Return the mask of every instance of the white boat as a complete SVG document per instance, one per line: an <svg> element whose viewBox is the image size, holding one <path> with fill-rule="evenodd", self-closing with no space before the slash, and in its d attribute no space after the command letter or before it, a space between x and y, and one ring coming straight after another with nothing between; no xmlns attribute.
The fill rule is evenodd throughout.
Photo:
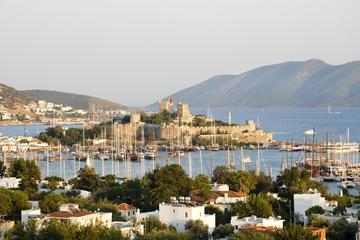
<svg viewBox="0 0 360 240"><path fill-rule="evenodd" d="M212 151L219 151L220 147L219 144L215 144L217 143L210 145L209 150Z"/></svg>
<svg viewBox="0 0 360 240"><path fill-rule="evenodd" d="M347 189L345 188L356 188L356 184L352 181L344 181L339 183L339 187Z"/></svg>
<svg viewBox="0 0 360 240"><path fill-rule="evenodd" d="M330 144L326 147L326 151L329 153L344 153L359 152L360 148L359 149L359 144L355 142L351 143L340 143Z"/></svg>
<svg viewBox="0 0 360 240"><path fill-rule="evenodd" d="M248 156L244 156L244 158L242 160L243 163L246 164L250 164L252 161L250 157Z"/></svg>
<svg viewBox="0 0 360 240"><path fill-rule="evenodd" d="M144 155L145 159L151 160L156 158L156 154L155 150L149 150L145 152L145 157Z"/></svg>

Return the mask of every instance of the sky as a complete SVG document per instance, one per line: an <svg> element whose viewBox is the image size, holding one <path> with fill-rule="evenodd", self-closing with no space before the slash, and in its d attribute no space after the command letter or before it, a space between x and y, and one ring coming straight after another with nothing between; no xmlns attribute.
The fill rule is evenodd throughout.
<svg viewBox="0 0 360 240"><path fill-rule="evenodd" d="M260 66L282 62L318 58L332 64L341 64L360 59L360 0L183 0L60 0L0 0L0 82L19 89L42 89L72 92L100 97L130 106L144 106L185 88L196 84L218 74L237 74Z"/></svg>

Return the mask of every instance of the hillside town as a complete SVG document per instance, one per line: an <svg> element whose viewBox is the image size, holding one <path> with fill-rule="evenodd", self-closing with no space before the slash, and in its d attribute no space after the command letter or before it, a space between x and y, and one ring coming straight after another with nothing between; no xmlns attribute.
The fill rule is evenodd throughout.
<svg viewBox="0 0 360 240"><path fill-rule="evenodd" d="M16 107L7 107L6 100L0 95L0 124L12 124L35 123L40 123L53 125L60 124L82 123L92 121L96 116L96 118L100 115L104 117L109 118L109 116L113 116L126 114L127 112L123 110L110 110L96 109L92 108L91 110L75 109L71 106L61 104L57 104L43 100L35 101L31 101L30 103L26 104L15 103Z"/></svg>

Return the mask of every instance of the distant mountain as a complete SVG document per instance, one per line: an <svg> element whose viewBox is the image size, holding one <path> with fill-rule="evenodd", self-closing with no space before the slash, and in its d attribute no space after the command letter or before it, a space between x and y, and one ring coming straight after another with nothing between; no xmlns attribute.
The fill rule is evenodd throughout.
<svg viewBox="0 0 360 240"><path fill-rule="evenodd" d="M11 109L16 109L17 107L17 105L22 105L29 104L29 103L34 100L32 98L27 96L13 88L6 85L0 83L0 103L5 107Z"/></svg>
<svg viewBox="0 0 360 240"><path fill-rule="evenodd" d="M122 109L123 110L129 109L128 107L110 101L95 97L70 93L56 91L42 90L25 90L21 91L24 95L37 100L45 100L49 102L71 106L76 109L89 110L91 106L95 109L112 110Z"/></svg>
<svg viewBox="0 0 360 240"><path fill-rule="evenodd" d="M325 106L329 105L334 106L360 106L360 61L355 61L340 65L331 65L317 59L311 59L311 60L299 62L288 62L272 65L260 67L237 75L218 75L196 85L168 96L173 98L175 102L185 102L194 107L214 106L221 107L241 106L250 107L308 107Z"/></svg>

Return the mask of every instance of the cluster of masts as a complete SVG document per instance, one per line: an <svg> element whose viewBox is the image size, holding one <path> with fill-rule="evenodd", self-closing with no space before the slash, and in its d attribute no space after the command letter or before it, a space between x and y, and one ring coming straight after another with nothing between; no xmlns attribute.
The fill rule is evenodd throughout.
<svg viewBox="0 0 360 240"><path fill-rule="evenodd" d="M360 184L359 144L355 142L350 142L350 130L348 129L344 137L340 135L340 142L329 141L328 134L326 134L326 141L317 141L315 137L315 130L310 130L305 132L305 139L304 144L295 146L288 145L282 149L284 152L283 161L281 169L284 170L294 165L306 170L310 173L313 178L319 181L330 182L339 182L339 186L343 188L348 188L355 187ZM294 159L292 152L296 152L298 151L301 153ZM290 160L288 151L290 153Z"/></svg>

